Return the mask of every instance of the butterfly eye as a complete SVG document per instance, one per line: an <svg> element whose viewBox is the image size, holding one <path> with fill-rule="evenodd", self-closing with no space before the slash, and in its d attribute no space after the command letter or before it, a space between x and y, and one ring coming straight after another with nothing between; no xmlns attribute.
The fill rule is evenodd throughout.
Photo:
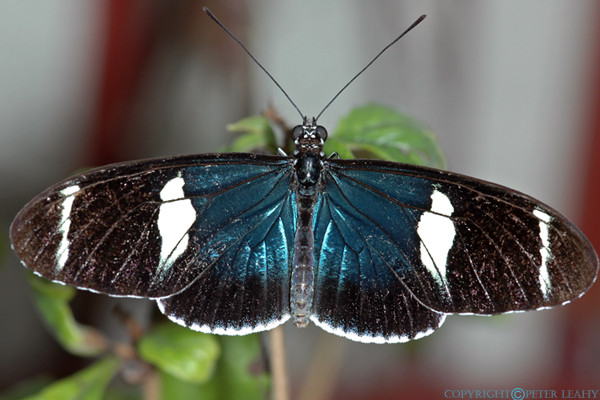
<svg viewBox="0 0 600 400"><path fill-rule="evenodd" d="M303 127L300 125L298 125L293 128L292 135L293 140L297 140L298 139L302 136L303 132Z"/></svg>
<svg viewBox="0 0 600 400"><path fill-rule="evenodd" d="M324 141L327 140L328 134L327 130L322 126L317 126L317 136Z"/></svg>

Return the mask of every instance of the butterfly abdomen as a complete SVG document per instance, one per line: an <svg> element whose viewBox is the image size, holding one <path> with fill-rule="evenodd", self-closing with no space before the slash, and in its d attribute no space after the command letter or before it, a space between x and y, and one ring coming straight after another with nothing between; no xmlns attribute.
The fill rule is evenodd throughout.
<svg viewBox="0 0 600 400"><path fill-rule="evenodd" d="M295 128L295 135L297 150L294 154L295 159L294 166L294 189L298 216L294 244L294 252L292 272L290 279L290 308L293 321L296 326L301 327L307 326L312 308L314 289L314 272L315 268L313 220L315 205L317 201L321 182L322 160L322 151L323 138L315 125L306 124Z"/></svg>
<svg viewBox="0 0 600 400"><path fill-rule="evenodd" d="M294 324L299 327L303 327L307 325L310 314L314 289L314 243L313 220L314 208L317 198L319 180L316 180L314 185L306 186L300 184L296 185L296 203L298 212L297 227L294 242L294 251L293 266L290 284L290 308Z"/></svg>

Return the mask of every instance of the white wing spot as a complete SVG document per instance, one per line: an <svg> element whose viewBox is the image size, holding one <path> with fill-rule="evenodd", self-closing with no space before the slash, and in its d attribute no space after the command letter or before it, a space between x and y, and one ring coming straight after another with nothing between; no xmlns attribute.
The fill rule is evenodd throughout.
<svg viewBox="0 0 600 400"><path fill-rule="evenodd" d="M71 222L70 215L75 198L74 194L80 190L80 185L74 185L64 189L60 192L64 197L62 204L61 218L58 227L61 236L61 240L56 253L56 271L59 272L65 267L69 254L69 247L70 243L68 237Z"/></svg>
<svg viewBox="0 0 600 400"><path fill-rule="evenodd" d="M186 199L183 189L185 182L179 172L178 176L167 182L160 193L160 197L165 203L161 204L157 221L158 229L162 240L161 247L160 260L156 270L159 274L169 269L175 261L187 249L189 241L189 236L188 231L196 219L196 212L190 199Z"/></svg>
<svg viewBox="0 0 600 400"><path fill-rule="evenodd" d="M540 220L539 222L540 238L542 242L542 246L540 249L541 263L539 273L539 279L540 289L545 299L547 299L552 286L549 275L548 268L548 264L551 257L551 253L549 235L549 225L552 221L552 217L546 213L536 208L532 213Z"/></svg>
<svg viewBox="0 0 600 400"><path fill-rule="evenodd" d="M456 234L456 230L453 221L448 217L452 216L454 209L448 197L442 193L435 189L431 195L431 210L422 214L418 223L417 232L421 241L420 247L421 261L436 281L440 287L444 287L448 292L446 272L448 254L453 245Z"/></svg>

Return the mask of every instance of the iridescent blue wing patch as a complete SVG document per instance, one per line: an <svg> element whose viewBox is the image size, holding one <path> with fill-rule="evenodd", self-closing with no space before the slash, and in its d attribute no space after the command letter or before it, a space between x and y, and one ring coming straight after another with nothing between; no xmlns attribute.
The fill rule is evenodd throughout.
<svg viewBox="0 0 600 400"><path fill-rule="evenodd" d="M202 235L195 234L199 244L195 249L203 259L202 264L208 265L186 289L175 295L158 300L159 307L163 313L176 322L202 332L221 334L242 334L270 329L286 321L289 317L290 262L293 252L295 221L295 208L294 197L290 188L290 171L287 167L265 179L258 178L248 186L233 189L213 199L214 204L194 223L194 231L206 233Z"/></svg>
<svg viewBox="0 0 600 400"><path fill-rule="evenodd" d="M289 259L293 244L294 211L290 186L292 166L289 158L244 154L217 154L169 158L112 165L87 172L53 186L32 200L16 217L11 227L11 240L15 251L24 264L43 277L77 287L112 295L163 298L177 294L172 301L161 301L161 308L173 319L188 326L248 331L284 321L288 313ZM172 304L178 304L181 309L173 309Z"/></svg>
<svg viewBox="0 0 600 400"><path fill-rule="evenodd" d="M324 188L315 219L315 256L317 268L313 320L326 329L367 341L402 341L427 334L441 324L445 313L492 314L513 311L537 309L562 304L580 296L591 286L597 272L598 260L593 248L577 228L553 209L527 196L500 186L452 173L416 166L369 160L327 160L323 175Z"/></svg>
<svg viewBox="0 0 600 400"><path fill-rule="evenodd" d="M370 221L352 215L352 205L346 201L338 187L326 185L327 189L316 208L315 233L315 257L316 271L312 321L326 331L358 341L367 342L403 342L424 336L432 332L442 324L446 314L436 312L422 305L418 300L394 273L384 256L370 241L370 234L364 230L371 228ZM361 201L357 198L352 201Z"/></svg>

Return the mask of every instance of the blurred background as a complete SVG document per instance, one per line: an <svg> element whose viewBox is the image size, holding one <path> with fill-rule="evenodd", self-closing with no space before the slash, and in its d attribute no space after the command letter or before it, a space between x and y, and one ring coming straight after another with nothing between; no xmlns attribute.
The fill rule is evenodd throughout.
<svg viewBox="0 0 600 400"><path fill-rule="evenodd" d="M419 119L437 134L453 171L490 180L530 194L564 213L581 227L598 249L600 242L600 3L593 0L488 0L350 0L260 1L57 0L3 0L0 6L0 241L2 245L0 275L0 388L42 372L62 376L79 368L78 361L65 354L49 337L34 310L23 270L8 245L7 231L14 214L34 195L80 168L136 158L213 151L233 138L224 125L274 106L290 125L300 122L296 112L277 89L240 49L201 12L205 4L255 53L307 116L316 115L338 90L384 46L424 12L429 18L384 55L332 105L318 122L333 130L339 118L352 108L370 102L384 103ZM353 343L311 329L286 328L293 393L307 396L305 381L316 349L327 349L328 374L318 377L334 399L443 398L447 389L597 389L600 382L600 288L597 284L581 300L557 309L489 318L452 316L436 334L406 345L370 345ZM96 324L118 324L113 315L96 307L102 296L87 294L74 307L84 321ZM129 301L135 310L155 307L148 301Z"/></svg>

